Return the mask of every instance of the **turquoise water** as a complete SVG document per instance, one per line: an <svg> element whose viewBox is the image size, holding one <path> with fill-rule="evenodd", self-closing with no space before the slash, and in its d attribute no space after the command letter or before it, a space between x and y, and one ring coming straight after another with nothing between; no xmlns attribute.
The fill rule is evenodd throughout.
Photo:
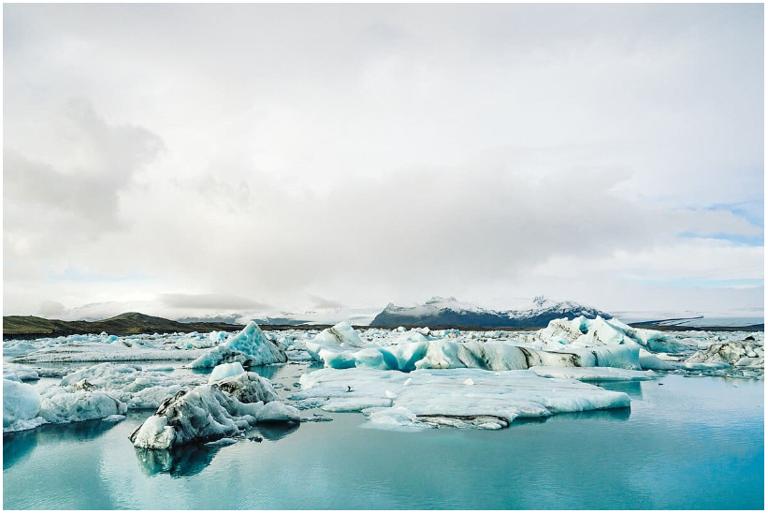
<svg viewBox="0 0 768 513"><path fill-rule="evenodd" d="M363 417L356 414L335 414L333 422L307 423L293 430L261 429L262 442L247 440L221 448L194 447L171 454L136 451L127 437L148 413L130 415L127 420L112 426L98 421L58 427L52 426L4 437L4 507L9 509L88 508L206 509L265 508L367 508L475 508L479 509L618 508L762 509L763 505L763 382L669 375L659 380L640 383L603 385L631 393L633 409L553 416L545 421L514 423L509 429L493 432L446 429L407 433L360 428Z"/></svg>

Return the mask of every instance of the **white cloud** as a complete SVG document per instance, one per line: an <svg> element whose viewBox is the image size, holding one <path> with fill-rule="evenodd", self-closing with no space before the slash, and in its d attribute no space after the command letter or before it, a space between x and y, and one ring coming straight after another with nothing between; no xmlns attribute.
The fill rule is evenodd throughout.
<svg viewBox="0 0 768 513"><path fill-rule="evenodd" d="M748 202L762 206L762 7L754 5L492 6L91 5L75 6L12 5L5 12L5 313L32 313L49 300L73 307L86 303L128 303L163 309L170 298L233 298L299 309L328 296L348 305L381 305L444 293L503 307L517 297L542 293L592 302L604 308L651 308L661 300L680 308L716 308L718 300L699 291L707 283L718 283L721 307L763 304L743 283L762 285L762 246L745 246L737 240L762 240L762 229L732 210L711 205Z"/></svg>

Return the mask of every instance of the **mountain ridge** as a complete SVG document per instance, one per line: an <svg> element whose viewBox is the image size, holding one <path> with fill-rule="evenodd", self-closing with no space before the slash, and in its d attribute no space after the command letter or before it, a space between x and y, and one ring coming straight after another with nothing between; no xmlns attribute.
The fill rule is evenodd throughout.
<svg viewBox="0 0 768 513"><path fill-rule="evenodd" d="M589 318L600 316L607 318L613 317L610 313L571 301L551 301L541 296L535 297L531 308L510 310L494 310L459 301L453 297L446 298L437 296L429 299L423 304L411 307L404 307L389 303L371 322L370 327L394 328L399 326L408 327L417 327L424 326L435 328L458 326L484 328L544 328L551 320L564 317L572 318L582 315Z"/></svg>
<svg viewBox="0 0 768 513"><path fill-rule="evenodd" d="M204 322L186 323L144 314L137 312L127 312L112 317L95 321L67 321L56 319L48 319L36 316L3 316L3 338L13 337L17 338L44 337L52 337L79 334L97 334L103 332L116 335L129 335L138 334L180 332L234 331L242 328L241 325L213 322Z"/></svg>

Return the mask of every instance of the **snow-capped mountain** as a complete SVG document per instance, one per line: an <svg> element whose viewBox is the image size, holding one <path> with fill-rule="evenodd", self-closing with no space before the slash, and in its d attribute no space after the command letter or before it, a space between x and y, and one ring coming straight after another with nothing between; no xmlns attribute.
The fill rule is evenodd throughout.
<svg viewBox="0 0 768 513"><path fill-rule="evenodd" d="M398 306L391 303L373 319L370 325L374 327L418 327L422 326L437 327L480 327L489 328L496 327L533 328L545 327L550 320L565 317L572 318L582 315L588 318L599 316L609 318L613 316L609 313L571 301L554 302L542 297L535 297L530 308L514 310L491 310L469 303L461 302L454 298L434 297L421 305L409 307Z"/></svg>

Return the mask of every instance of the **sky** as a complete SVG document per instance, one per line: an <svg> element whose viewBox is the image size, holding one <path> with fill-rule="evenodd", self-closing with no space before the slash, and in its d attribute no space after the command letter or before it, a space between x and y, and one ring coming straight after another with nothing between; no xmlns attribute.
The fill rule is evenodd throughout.
<svg viewBox="0 0 768 513"><path fill-rule="evenodd" d="M538 295L581 302L610 311L652 311L763 315L763 6L757 5L25 5L4 5L3 312L63 318L97 317L129 310L174 317L260 310L302 311L420 303L432 296L451 296L492 308L511 308Z"/></svg>

